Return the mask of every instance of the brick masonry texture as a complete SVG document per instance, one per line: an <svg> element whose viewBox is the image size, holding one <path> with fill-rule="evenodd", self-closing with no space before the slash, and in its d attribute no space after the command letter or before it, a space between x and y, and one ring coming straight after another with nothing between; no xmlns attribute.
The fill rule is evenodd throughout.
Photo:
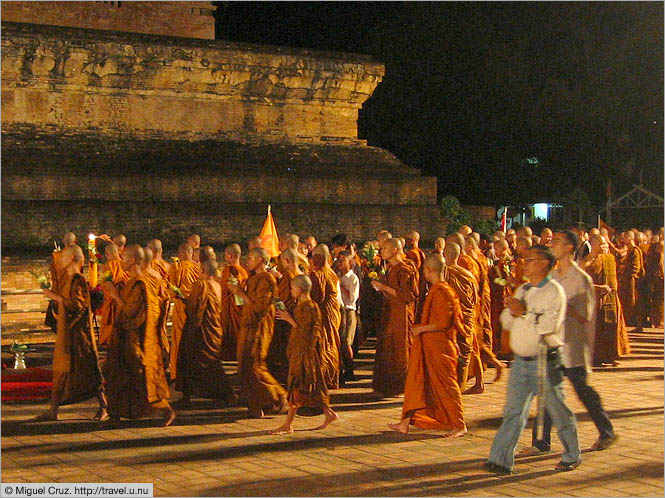
<svg viewBox="0 0 665 498"><path fill-rule="evenodd" d="M212 245L243 241L259 232L268 204L272 204L279 232L314 233L321 241L343 231L359 242L371 238L382 227L399 234L418 228L425 242L441 234L442 226L436 206L436 180L402 163L388 151L368 145L357 137L357 112L383 78L385 67L368 56L151 35L10 22L3 9L2 38L2 207L3 217L2 242L5 247L44 247L70 229L83 238L89 231L126 232L136 242L159 236L168 245L176 245L194 231Z"/></svg>

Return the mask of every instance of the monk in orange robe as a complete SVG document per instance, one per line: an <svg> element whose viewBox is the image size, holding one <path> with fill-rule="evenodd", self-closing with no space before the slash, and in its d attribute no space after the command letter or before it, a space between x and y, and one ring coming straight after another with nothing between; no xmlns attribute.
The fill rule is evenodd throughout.
<svg viewBox="0 0 665 498"><path fill-rule="evenodd" d="M62 239L63 248L59 250L54 250L52 254L52 259L49 271L50 275L51 291L59 295L59 282L63 277L69 262L69 257L62 261L61 258L65 249L73 247L77 245L76 235L71 232L66 232ZM58 306L56 301L51 300L48 305L45 318L45 325L49 326L53 332L57 332L57 310Z"/></svg>
<svg viewBox="0 0 665 498"><path fill-rule="evenodd" d="M414 262L418 271L419 281L419 296L416 302L415 315L415 320L419 321L422 310L428 289L428 283L424 275L424 264L426 256L424 252L419 248L420 234L416 231L411 231L405 235L406 247L406 258Z"/></svg>
<svg viewBox="0 0 665 498"><path fill-rule="evenodd" d="M637 288L638 280L643 277L645 272L642 253L635 243L634 234L631 230L624 233L624 243L627 249L626 255L621 260L618 270L619 297L624 311L624 315L627 325L632 326L639 325L636 306L638 297L637 292Z"/></svg>
<svg viewBox="0 0 665 498"><path fill-rule="evenodd" d="M437 255L429 255L424 263L424 275L430 284L430 289L424 304L421 322L413 326L414 339L409 357L409 365L406 381L401 423L387 425L393 430L407 434L410 424L426 429L444 430L444 437L458 437L467 432L464 420L461 393L457 378L457 370L459 351L457 344L457 334L463 327L459 300L451 286L445 282L445 264L443 258Z"/></svg>
<svg viewBox="0 0 665 498"><path fill-rule="evenodd" d="M280 383L286 385L288 380L289 366L287 351L289 341L290 323L280 320L275 323L274 335L269 350L267 360L269 370ZM295 250L288 248L283 250L279 257L281 270L279 271L281 275L277 283L279 300L283 303L284 307L287 312L292 314L295 308L296 300L292 297L291 286L291 282L297 275L302 274L298 265L299 259Z"/></svg>
<svg viewBox="0 0 665 498"><path fill-rule="evenodd" d="M158 306L148 309L155 316L150 319L155 321L159 340L159 344L162 351L162 358L164 363L168 362L170 347L166 327L166 316L164 312L164 303L170 301L170 296L168 292L168 280L164 278L160 272L152 266L153 255L152 248L144 247L144 260L142 268L146 283L151 287L150 291L157 299Z"/></svg>
<svg viewBox="0 0 665 498"><path fill-rule="evenodd" d="M108 419L106 402L95 336L91 331L90 304L88 285L81 272L84 258L81 248L75 245L71 245L60 251L58 257L59 293L44 288L45 296L54 300L58 307L56 337L53 358L53 380L50 409L44 414L32 420L35 421L58 420L58 410L61 405L80 402L97 396L99 403L99 410L95 418L102 421Z"/></svg>
<svg viewBox="0 0 665 498"><path fill-rule="evenodd" d="M119 252L118 246L113 243L106 245L104 252L105 254L106 262L103 269L104 273L109 275L110 281L120 292L129 279L129 275L123 270L122 263ZM108 343L114 329L114 322L117 311L115 301L105 294L103 303L100 309L99 342L102 345Z"/></svg>
<svg viewBox="0 0 665 498"><path fill-rule="evenodd" d="M169 273L168 278L170 285L177 287L185 298L189 297L193 284L199 279L199 267L192 259L193 249L189 243L183 243L178 250L178 258L171 267ZM177 379L177 367L178 349L186 319L186 304L180 299L176 299L172 314L172 322L170 354L169 369L171 380Z"/></svg>
<svg viewBox="0 0 665 498"><path fill-rule="evenodd" d="M480 271L479 288L480 303L479 312L477 316L478 322L478 341L481 359L485 363L491 364L495 368L496 372L494 382L499 380L506 365L502 362L498 360L492 349L491 304L491 296L489 282L489 268L487 259L479 250L476 239L472 235L466 237L465 246L467 253L478 265ZM484 389L482 381L482 377L476 377L476 385L474 390L468 393L482 393Z"/></svg>
<svg viewBox="0 0 665 498"><path fill-rule="evenodd" d="M312 281L311 299L318 304L321 311L324 334L324 360L323 364L324 376L328 389L335 389L339 387L340 367L340 343L339 328L341 320L340 306L338 296L339 281L337 276L330 266L329 261L330 255L328 247L324 244L318 244L312 251L312 265L309 277Z"/></svg>
<svg viewBox="0 0 665 498"><path fill-rule="evenodd" d="M661 228L660 234L655 242L652 243L645 262L647 286L651 299L649 315L651 327L663 328L664 284L663 255L663 237Z"/></svg>
<svg viewBox="0 0 665 498"><path fill-rule="evenodd" d="M117 315L115 321L115 329L110 340L105 368L105 375L107 382L108 412L112 419L127 418L133 419L149 416L156 412L162 413L164 427L170 425L176 416L168 401L170 394L161 353L160 338L156 326L158 299L153 293L152 287L146 280L142 267L145 257L143 249L137 245L132 245L125 248L123 256L123 269L129 273L130 278L120 294L110 282L105 282L104 289L117 304Z"/></svg>
<svg viewBox="0 0 665 498"><path fill-rule="evenodd" d="M621 303L617 295L618 284L616 273L616 265L614 256L610 254L606 240L600 235L593 235L590 240L591 252L581 261L581 266L592 278L596 294L596 312L595 335L593 346L593 363L596 367L605 364L616 364L617 359L621 356L630 353L630 346Z"/></svg>
<svg viewBox="0 0 665 498"><path fill-rule="evenodd" d="M148 242L147 246L152 252L152 258L150 262L150 267L159 274L163 283L163 288L168 289L168 275L171 265L163 259L163 251L162 242L158 239L153 239ZM160 312L157 325L160 336L162 339L162 346L164 351L167 356L166 363L168 363L168 356L170 352L170 342L168 339L167 326L168 316L170 308L170 293L160 293Z"/></svg>
<svg viewBox="0 0 665 498"><path fill-rule="evenodd" d="M244 267L240 264L241 252L241 247L237 244L231 244L225 248L224 255L225 264L224 264L219 281L222 287L221 308L221 325L223 332L224 338L222 342L223 359L227 361L237 360L238 343L237 338L240 330L242 311L242 302L240 298L236 298L234 294L228 289L227 283L236 284L244 289L248 274Z"/></svg>
<svg viewBox="0 0 665 498"><path fill-rule="evenodd" d="M222 289L220 283L216 280L217 264L214 259L209 258L201 262L201 278L194 284L189 297L185 299L187 318L180 344L178 360L178 374L174 387L183 393L183 397L178 403L178 408L186 408L191 406L191 395L220 400L226 404L235 404L237 397L234 393L229 380L224 370L222 357L223 331L221 325L221 299Z"/></svg>
<svg viewBox="0 0 665 498"><path fill-rule="evenodd" d="M456 293L460 303L462 327L458 330L457 343L460 353L457 371L459 388L463 391L465 390L471 358L476 353L474 352L475 334L477 321L476 316L479 297L477 282L471 273L459 265L461 250L457 243L451 240L446 243L444 250L444 255L446 263L445 272L446 281Z"/></svg>
<svg viewBox="0 0 665 498"><path fill-rule="evenodd" d="M504 240L497 240L494 245L497 261L489 270L488 277L490 286L491 298L491 320L493 335L493 351L497 354L501 352L502 334L503 329L500 321L500 314L505 306L504 301L505 297L511 295L508 288L508 277L511 273L510 265L512 261L509 252L508 243Z"/></svg>
<svg viewBox="0 0 665 498"><path fill-rule="evenodd" d="M384 296L381 321L377 337L377 344L372 384L374 395L378 397L394 397L403 393L408 367L408 358L411 339L411 331L414 321L414 304L418 294L417 279L413 269L404 261L401 242L397 239L389 238L381 246L381 258L389 264L388 272L378 281L373 281L371 285Z"/></svg>
<svg viewBox="0 0 665 498"><path fill-rule="evenodd" d="M289 409L284 423L275 430L270 431L271 434L287 434L293 432L292 423L299 407L305 407L322 409L325 417L323 423L314 430L323 429L340 417L330 407L323 367L324 353L324 333L321 314L318 306L310 297L312 282L308 276L300 274L295 276L290 282L292 299L297 302L292 312L280 309L275 313L278 319L291 325L288 342L288 395Z"/></svg>
<svg viewBox="0 0 665 498"><path fill-rule="evenodd" d="M286 413L288 406L285 390L269 372L266 361L269 346L273 336L275 308L274 299L277 295L277 285L274 276L265 269L270 259L266 251L261 248L256 248L249 252L247 260L248 270L253 273L247 280L245 292L239 285L227 284L232 293L241 297L244 302L240 333L238 337L239 354L238 359L238 369L241 388L247 404L249 416L253 418L263 418L265 411L277 411Z"/></svg>

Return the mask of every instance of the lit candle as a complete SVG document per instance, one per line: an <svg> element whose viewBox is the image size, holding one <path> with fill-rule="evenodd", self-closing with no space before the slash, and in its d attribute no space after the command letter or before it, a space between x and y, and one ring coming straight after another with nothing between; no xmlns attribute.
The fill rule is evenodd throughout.
<svg viewBox="0 0 665 498"><path fill-rule="evenodd" d="M96 251L96 236L91 233L88 238L89 266L89 277L88 279L90 287L96 287L98 280L98 271Z"/></svg>

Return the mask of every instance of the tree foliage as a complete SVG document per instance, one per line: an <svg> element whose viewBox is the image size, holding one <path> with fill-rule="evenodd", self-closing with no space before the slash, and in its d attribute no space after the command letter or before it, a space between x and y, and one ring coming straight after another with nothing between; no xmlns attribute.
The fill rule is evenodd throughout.
<svg viewBox="0 0 665 498"><path fill-rule="evenodd" d="M439 206L441 215L446 226L446 236L452 233L457 232L462 225L470 225L472 220L470 213L462 207L458 199L453 196L446 196L441 199Z"/></svg>

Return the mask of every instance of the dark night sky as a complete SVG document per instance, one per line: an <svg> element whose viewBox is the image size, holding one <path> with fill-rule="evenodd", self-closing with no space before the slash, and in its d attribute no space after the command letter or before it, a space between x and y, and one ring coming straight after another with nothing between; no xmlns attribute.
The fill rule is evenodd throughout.
<svg viewBox="0 0 665 498"><path fill-rule="evenodd" d="M439 195L455 195L464 203L496 204L534 200L557 200L576 187L581 187L596 205L604 202L607 179L611 177L615 195L629 190L643 169L645 186L663 195L663 2L522 3L492 2L218 2L217 39L369 54L386 65L386 76L360 113L359 133L369 144L386 148L408 164L439 177ZM537 166L527 162L526 158L537 158Z"/></svg>

